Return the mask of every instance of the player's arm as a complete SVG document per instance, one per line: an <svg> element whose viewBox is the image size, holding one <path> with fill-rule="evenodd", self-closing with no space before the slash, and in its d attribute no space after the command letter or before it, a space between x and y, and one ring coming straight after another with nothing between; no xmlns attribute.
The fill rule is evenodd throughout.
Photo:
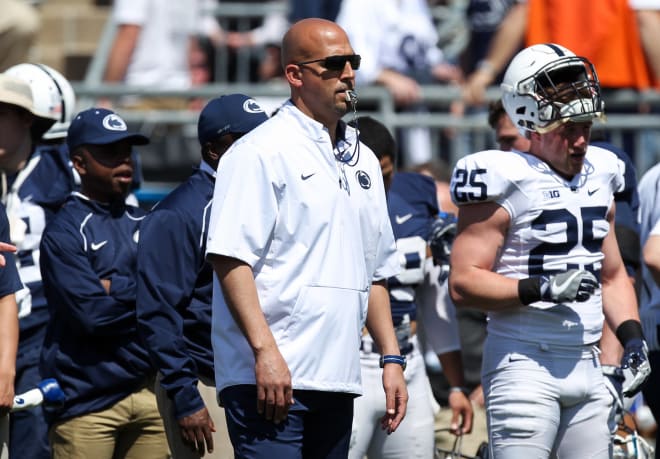
<svg viewBox="0 0 660 459"><path fill-rule="evenodd" d="M290 370L279 349L261 308L251 267L246 263L235 258L218 255L209 254L208 257L220 282L226 303L234 319L244 335L254 354L257 391L257 409L268 419L278 423L287 417L288 409L293 403L293 395Z"/></svg>
<svg viewBox="0 0 660 459"><path fill-rule="evenodd" d="M601 274L603 305L604 312L607 320L612 329L616 331L618 326L624 321L630 319L639 321L639 316L636 297L634 288L630 281L618 247L614 229L614 214L612 209L608 214L608 218L610 227L607 235L603 241L602 250L604 257L601 269Z"/></svg>
<svg viewBox="0 0 660 459"><path fill-rule="evenodd" d="M473 412L471 403L462 389L465 383L461 355L459 334L454 305L443 291L446 287L444 282L440 282L436 273L439 268L426 261L427 271L424 281L417 289L416 297L418 324L423 328L425 337L432 350L438 355L444 374L453 390L449 393L449 405L453 413L450 427L452 432L457 435L470 432L472 427Z"/></svg>
<svg viewBox="0 0 660 459"><path fill-rule="evenodd" d="M16 357L19 333L18 310L14 294L9 294L0 298L0 416L2 416L10 410L13 404L14 390L14 382L16 370Z"/></svg>
<svg viewBox="0 0 660 459"><path fill-rule="evenodd" d="M464 205L459 208L457 234L451 250L451 267L449 279L449 291L452 299L457 307L470 307L487 310L499 310L522 305L518 293L518 280L500 275L492 271L496 258L504 243L510 221L509 215L504 208L493 202Z"/></svg>
<svg viewBox="0 0 660 459"><path fill-rule="evenodd" d="M488 310L497 310L535 303L541 301L556 303L586 301L593 293L598 286L598 281L592 273L584 269L573 269L555 274L537 275L519 279L509 278L490 271L504 243L510 222L508 211L491 201L463 206L459 209L458 233L451 252L451 266L449 282L450 294L456 305Z"/></svg>
<svg viewBox="0 0 660 459"><path fill-rule="evenodd" d="M123 80L135 49L142 27L136 24L120 24L117 28L115 39L106 65L104 80L110 82L119 82Z"/></svg>
<svg viewBox="0 0 660 459"><path fill-rule="evenodd" d="M605 318L624 349L621 364L622 369L629 368L633 375L633 379L626 379L623 389L623 395L630 397L639 392L651 373L650 364L648 360L648 348L644 339L642 328L640 322L636 297L633 285L630 281L618 247L614 230L614 206L608 214L609 231L602 244L602 251L604 256L601 269L602 294L603 308Z"/></svg>
<svg viewBox="0 0 660 459"><path fill-rule="evenodd" d="M452 411L452 417L450 427L451 431L456 435L468 434L472 431L473 415L474 415L472 405L468 398L464 388L464 374L460 349L448 352L437 354L442 367L443 372L450 386L448 401L449 406Z"/></svg>
<svg viewBox="0 0 660 459"><path fill-rule="evenodd" d="M400 355L400 352L392 321L390 304L386 281L373 281L369 297L366 324L368 331L381 351L383 355ZM405 416L408 398L407 390L403 373L403 367L396 363L388 363L383 365L383 382L386 398L386 413L381 420L381 427L389 433L394 432Z"/></svg>

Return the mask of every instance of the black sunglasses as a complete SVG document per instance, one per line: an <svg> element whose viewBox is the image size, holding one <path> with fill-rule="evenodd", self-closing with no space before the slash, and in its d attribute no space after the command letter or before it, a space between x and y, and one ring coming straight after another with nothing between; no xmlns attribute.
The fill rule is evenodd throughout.
<svg viewBox="0 0 660 459"><path fill-rule="evenodd" d="M318 59L295 63L295 65L304 65L318 62L327 69L333 71L342 71L345 67L347 61L353 70L359 69L361 61L361 56L357 54L353 54L351 55L336 55Z"/></svg>

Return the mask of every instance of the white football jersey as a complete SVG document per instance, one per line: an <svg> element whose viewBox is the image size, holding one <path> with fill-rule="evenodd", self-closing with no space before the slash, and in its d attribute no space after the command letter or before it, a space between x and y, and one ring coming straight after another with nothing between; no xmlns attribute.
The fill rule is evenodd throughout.
<svg viewBox="0 0 660 459"><path fill-rule="evenodd" d="M572 269L587 269L599 278L603 254L601 250L602 242L610 229L606 216L613 202L613 193L624 187L624 164L611 151L589 146L581 173L568 182L552 170L547 163L532 155L514 151L508 152L492 150L480 152L461 158L454 169L451 185L452 200L459 206L488 201L497 203L509 213L511 221L504 245L496 260L494 271L507 277L518 278L557 273ZM540 302L524 307L489 313L488 333L516 339L563 345L575 345L593 343L600 339L603 321L601 290L597 289L587 302L574 302L559 304Z"/></svg>

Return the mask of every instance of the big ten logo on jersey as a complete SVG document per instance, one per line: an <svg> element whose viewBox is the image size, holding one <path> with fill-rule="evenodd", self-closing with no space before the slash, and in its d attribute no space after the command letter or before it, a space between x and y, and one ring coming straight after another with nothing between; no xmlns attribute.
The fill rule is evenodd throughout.
<svg viewBox="0 0 660 459"><path fill-rule="evenodd" d="M547 201L548 200L556 199L560 198L560 191L558 190L543 190L542 193L543 199Z"/></svg>

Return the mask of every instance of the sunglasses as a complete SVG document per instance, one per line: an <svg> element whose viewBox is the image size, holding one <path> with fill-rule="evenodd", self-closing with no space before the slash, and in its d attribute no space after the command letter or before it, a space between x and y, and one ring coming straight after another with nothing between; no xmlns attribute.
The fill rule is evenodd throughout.
<svg viewBox="0 0 660 459"><path fill-rule="evenodd" d="M303 65L320 62L322 66L331 71L342 71L345 67L347 61L353 70L359 69L361 61L361 56L357 54L353 54L351 55L336 55L318 59L295 63L295 65Z"/></svg>

